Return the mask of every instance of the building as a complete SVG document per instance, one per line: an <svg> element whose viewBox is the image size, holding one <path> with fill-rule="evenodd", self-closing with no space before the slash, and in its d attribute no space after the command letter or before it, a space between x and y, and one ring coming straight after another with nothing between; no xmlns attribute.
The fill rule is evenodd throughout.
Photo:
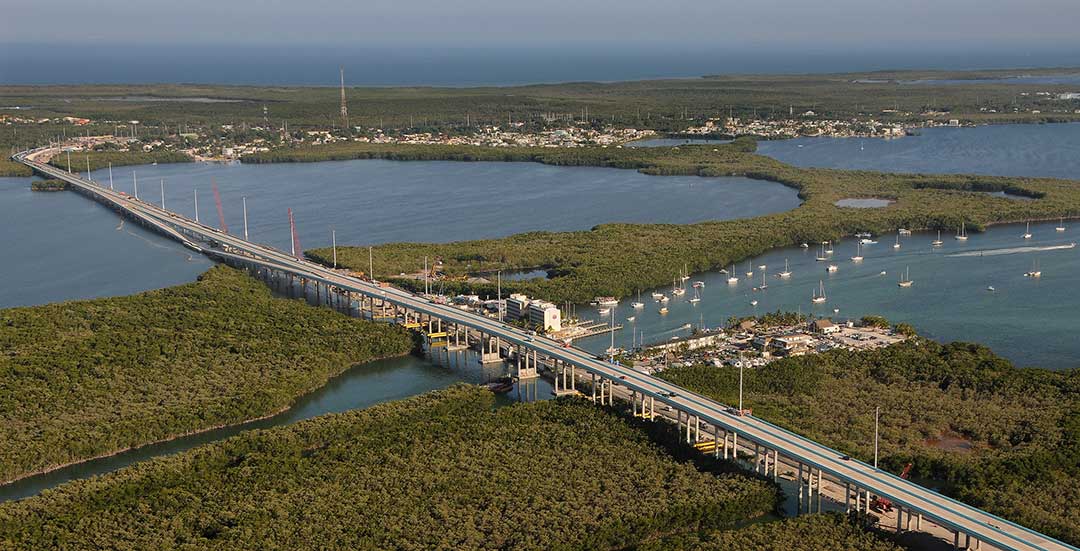
<svg viewBox="0 0 1080 551"><path fill-rule="evenodd" d="M812 322L810 328L812 332L826 335L835 333L840 331L840 327L835 324L830 320L826 319L817 319Z"/></svg>
<svg viewBox="0 0 1080 551"><path fill-rule="evenodd" d="M809 347L812 337L806 334L792 334L776 337L768 342L768 347L773 354L780 356L793 356L805 354Z"/></svg>
<svg viewBox="0 0 1080 551"><path fill-rule="evenodd" d="M515 293L505 300L505 318L512 321L521 319L527 315L530 302L529 298L525 295Z"/></svg>
<svg viewBox="0 0 1080 551"><path fill-rule="evenodd" d="M528 307L528 318L530 325L541 327L546 331L557 331L561 330L561 312L554 304L539 300L533 300Z"/></svg>

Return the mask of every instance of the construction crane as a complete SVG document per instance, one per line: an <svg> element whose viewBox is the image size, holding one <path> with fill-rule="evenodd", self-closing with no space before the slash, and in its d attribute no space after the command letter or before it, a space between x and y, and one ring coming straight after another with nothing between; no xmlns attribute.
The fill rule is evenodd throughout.
<svg viewBox="0 0 1080 551"><path fill-rule="evenodd" d="M887 513L892 511L893 507L892 501L885 497L875 496L871 501L870 507L874 510L880 513ZM904 468L899 476L902 479L908 480L913 464L909 462Z"/></svg>

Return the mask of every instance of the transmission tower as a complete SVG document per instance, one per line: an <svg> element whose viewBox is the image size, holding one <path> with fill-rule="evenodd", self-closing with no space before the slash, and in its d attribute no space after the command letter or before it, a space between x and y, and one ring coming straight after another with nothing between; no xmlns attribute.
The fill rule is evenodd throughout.
<svg viewBox="0 0 1080 551"><path fill-rule="evenodd" d="M349 128L348 115L344 82L344 71L343 66L339 66L341 83L340 94L340 114L342 121L343 129L347 130Z"/></svg>

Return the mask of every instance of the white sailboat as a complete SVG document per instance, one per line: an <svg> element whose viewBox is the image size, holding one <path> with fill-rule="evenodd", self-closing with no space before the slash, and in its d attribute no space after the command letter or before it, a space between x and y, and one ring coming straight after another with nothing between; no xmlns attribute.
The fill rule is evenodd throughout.
<svg viewBox="0 0 1080 551"><path fill-rule="evenodd" d="M861 243L857 241L857 252L855 256L851 257L851 261L856 263L861 262L862 262L863 258L861 251Z"/></svg>
<svg viewBox="0 0 1080 551"><path fill-rule="evenodd" d="M690 277L688 273L687 266L685 263L684 266L683 272L681 278L682 282L690 279Z"/></svg>
<svg viewBox="0 0 1080 551"><path fill-rule="evenodd" d="M968 239L968 235L966 233L966 228L964 223L962 221L958 234L954 237L956 240L965 241Z"/></svg>
<svg viewBox="0 0 1080 551"><path fill-rule="evenodd" d="M781 278L785 279L790 278L792 274L790 270L789 271L788 259L785 259L785 266L784 271L781 272L777 275Z"/></svg>
<svg viewBox="0 0 1080 551"><path fill-rule="evenodd" d="M738 284L739 278L735 274L735 267L732 263L731 269L729 273L730 275L726 282L730 285Z"/></svg>
<svg viewBox="0 0 1080 551"><path fill-rule="evenodd" d="M685 288L681 287L677 284L677 280L673 279L673 283L672 296L680 296L685 294Z"/></svg>
<svg viewBox="0 0 1080 551"><path fill-rule="evenodd" d="M899 238L901 234L898 231L896 238L896 240L893 246L894 249L899 249L901 248L901 244Z"/></svg>
<svg viewBox="0 0 1080 551"><path fill-rule="evenodd" d="M1030 229L1030 222L1028 222L1026 226L1026 229L1024 234L1022 235L1023 239L1031 239L1032 235Z"/></svg>
<svg viewBox="0 0 1080 551"><path fill-rule="evenodd" d="M701 300L699 292L698 293L698 288L694 288L694 296L687 301L691 303L692 304L697 304Z"/></svg>
<svg viewBox="0 0 1080 551"><path fill-rule="evenodd" d="M1024 273L1025 277L1036 278L1041 278L1041 268L1040 270L1038 259L1033 259L1033 266L1030 272Z"/></svg>
<svg viewBox="0 0 1080 551"><path fill-rule="evenodd" d="M898 286L904 288L912 286L913 282L909 276L909 267L906 268L904 273L898 282Z"/></svg>
<svg viewBox="0 0 1080 551"><path fill-rule="evenodd" d="M641 302L641 294L639 289L637 296L637 301L636 301L631 304L632 308L637 309L641 309L645 306L643 302Z"/></svg>
<svg viewBox="0 0 1080 551"><path fill-rule="evenodd" d="M748 260L748 266L747 270L745 274L747 278L749 278L753 277L754 273L753 267L752 260Z"/></svg>
<svg viewBox="0 0 1080 551"><path fill-rule="evenodd" d="M766 274L763 270L762 273L762 284L758 288L763 290L767 288L768 286L766 279Z"/></svg>
<svg viewBox="0 0 1080 551"><path fill-rule="evenodd" d="M933 241L931 243L932 247L939 247L943 245L943 241L941 239L941 232L939 229L937 233L937 238Z"/></svg>
<svg viewBox="0 0 1080 551"><path fill-rule="evenodd" d="M824 261L828 260L828 258L825 251L825 244L826 243L822 242L820 247L820 251L817 257L816 258L817 261Z"/></svg>
<svg viewBox="0 0 1080 551"><path fill-rule="evenodd" d="M833 247L831 241L826 241L825 243L826 247L824 251L826 255L832 255L834 252Z"/></svg>
<svg viewBox="0 0 1080 551"><path fill-rule="evenodd" d="M822 303L826 302L827 298L825 292L823 281L819 281L819 289L814 291L812 298L812 303Z"/></svg>
<svg viewBox="0 0 1080 551"><path fill-rule="evenodd" d="M1055 229L1056 232L1064 232L1066 231L1066 227L1065 227L1063 222L1063 218L1061 218L1059 222L1059 224Z"/></svg>

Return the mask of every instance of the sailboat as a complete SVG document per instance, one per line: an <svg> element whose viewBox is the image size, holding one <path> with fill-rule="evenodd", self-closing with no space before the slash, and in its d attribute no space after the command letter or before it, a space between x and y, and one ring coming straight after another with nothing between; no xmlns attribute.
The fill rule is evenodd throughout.
<svg viewBox="0 0 1080 551"><path fill-rule="evenodd" d="M1059 225L1055 228L1056 232L1064 232L1066 231L1066 227L1065 227L1063 222L1063 218L1061 218L1060 222L1059 220Z"/></svg>
<svg viewBox="0 0 1080 551"><path fill-rule="evenodd" d="M641 302L641 294L639 289L637 296L637 301L636 301L631 304L632 308L637 309L641 309L645 306L643 302Z"/></svg>
<svg viewBox="0 0 1080 551"><path fill-rule="evenodd" d="M1041 268L1040 270L1038 259L1033 259L1033 265L1032 270L1024 274L1025 277L1036 278L1041 278Z"/></svg>
<svg viewBox="0 0 1080 551"><path fill-rule="evenodd" d="M812 296L812 303L823 303L827 300L823 283L824 282L819 280L819 289L814 292Z"/></svg>
<svg viewBox="0 0 1080 551"><path fill-rule="evenodd" d="M752 260L748 260L748 266L746 274L747 279L748 278L753 277L754 273L753 267Z"/></svg>
<svg viewBox="0 0 1080 551"><path fill-rule="evenodd" d="M683 272L681 278L682 282L690 279L687 268L686 264L684 264L684 267Z"/></svg>
<svg viewBox="0 0 1080 551"><path fill-rule="evenodd" d="M680 296L685 294L685 288L679 287L675 279L673 279L673 283L672 296Z"/></svg>
<svg viewBox="0 0 1080 551"><path fill-rule="evenodd" d="M930 242L933 247L939 247L943 245L943 241L941 239L941 233L939 229L937 233L937 237L934 241Z"/></svg>
<svg viewBox="0 0 1080 551"><path fill-rule="evenodd" d="M822 242L820 247L820 251L817 257L816 258L817 261L825 261L829 259L826 255L825 248L825 244L826 243Z"/></svg>
<svg viewBox="0 0 1080 551"><path fill-rule="evenodd" d="M896 240L893 246L894 249L899 249L901 248L901 244L899 240L900 234L898 231L896 238Z"/></svg>
<svg viewBox="0 0 1080 551"><path fill-rule="evenodd" d="M959 232L955 237L956 240L965 241L968 239L968 235L966 233L966 228L964 223L962 221Z"/></svg>
<svg viewBox="0 0 1080 551"><path fill-rule="evenodd" d="M694 288L694 296L687 301L691 303L691 304L695 304L701 301L700 295L698 291L698 288Z"/></svg>
<svg viewBox="0 0 1080 551"><path fill-rule="evenodd" d="M728 285L733 285L738 283L739 279L735 274L735 268L734 264L732 264L730 272L729 271L730 276L727 280Z"/></svg>
<svg viewBox="0 0 1080 551"><path fill-rule="evenodd" d="M766 279L766 274L763 270L762 275L762 284L758 288L763 290L767 288L768 286Z"/></svg>
<svg viewBox="0 0 1080 551"><path fill-rule="evenodd" d="M913 282L909 276L909 267L906 268L904 273L898 282L898 286L904 288L912 286Z"/></svg>
<svg viewBox="0 0 1080 551"><path fill-rule="evenodd" d="M1032 235L1030 229L1030 222L1028 222L1026 226L1026 229L1024 234L1022 235L1023 239L1031 239Z"/></svg>
<svg viewBox="0 0 1080 551"><path fill-rule="evenodd" d="M827 248L824 251L826 255L832 255L834 252L831 241L826 241L825 244Z"/></svg>
<svg viewBox="0 0 1080 551"><path fill-rule="evenodd" d="M857 252L855 256L851 257L851 261L857 263L862 261L863 257L861 251L861 243L857 243Z"/></svg>
<svg viewBox="0 0 1080 551"><path fill-rule="evenodd" d="M792 274L790 270L789 271L788 259L785 259L785 266L784 271L781 272L777 275L781 278L785 279L790 278Z"/></svg>
<svg viewBox="0 0 1080 551"><path fill-rule="evenodd" d="M658 301L662 299L665 295L661 292L653 291L651 295L653 299Z"/></svg>

